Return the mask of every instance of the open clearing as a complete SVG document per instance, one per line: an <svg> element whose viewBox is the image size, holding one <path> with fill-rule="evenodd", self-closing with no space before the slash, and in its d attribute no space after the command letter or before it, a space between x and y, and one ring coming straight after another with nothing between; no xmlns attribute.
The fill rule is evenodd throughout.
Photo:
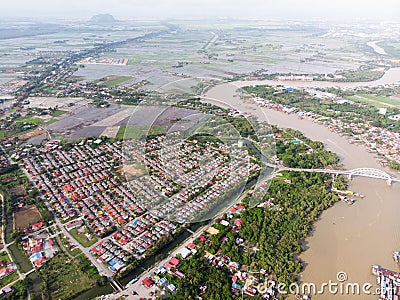
<svg viewBox="0 0 400 300"><path fill-rule="evenodd" d="M80 228L76 228L70 231L70 233L81 245L85 247L89 247L93 245L93 244L97 242L97 240L89 230L86 226L81 226Z"/></svg>
<svg viewBox="0 0 400 300"><path fill-rule="evenodd" d="M88 274L82 271L78 261L74 259L72 260L65 254L61 252L45 264L42 268L41 272L47 280L47 288L51 297L50 299L73 299L76 295L95 286L96 284L95 280Z"/></svg>
<svg viewBox="0 0 400 300"><path fill-rule="evenodd" d="M41 217L40 213L37 208L33 205L28 205L28 206L20 208L14 213L14 219L15 229L17 230L21 229L22 230L30 225L34 224L40 221Z"/></svg>
<svg viewBox="0 0 400 300"><path fill-rule="evenodd" d="M20 196L24 196L26 195L26 191L23 185L17 185L13 187L8 191L12 194L12 196L16 197Z"/></svg>
<svg viewBox="0 0 400 300"><path fill-rule="evenodd" d="M117 138L124 139L138 139L144 137L148 135L156 135L161 134L166 132L167 128L166 126L120 126L117 136Z"/></svg>
<svg viewBox="0 0 400 300"><path fill-rule="evenodd" d="M127 176L129 180L130 179L142 176L145 174L145 167L137 163L134 164L128 164L121 167L120 172Z"/></svg>
<svg viewBox="0 0 400 300"><path fill-rule="evenodd" d="M97 81L98 84L100 84L104 85L108 87L114 87L123 83L131 79L131 77L129 76L109 75L111 76L107 76Z"/></svg>
<svg viewBox="0 0 400 300"><path fill-rule="evenodd" d="M86 99L77 97L78 98L68 97L63 98L51 97L30 97L27 99L31 103L29 103L28 107L32 108L37 107L37 108L46 109L58 107L58 109L62 109L64 111L69 111L78 107L85 105L87 105L90 101Z"/></svg>
<svg viewBox="0 0 400 300"><path fill-rule="evenodd" d="M400 106L400 101L386 97L381 96L377 96L365 94L360 94L359 96L375 101L379 101L378 102L387 104L395 106Z"/></svg>
<svg viewBox="0 0 400 300"><path fill-rule="evenodd" d="M13 282L19 279L19 276L17 272L14 272L0 279L0 288L3 288ZM0 255L0 261L2 261L4 265L2 266L4 266L10 263L11 261L7 253L6 252L2 252Z"/></svg>
<svg viewBox="0 0 400 300"><path fill-rule="evenodd" d="M346 97L350 100L357 102L365 103L375 107L381 108L390 107L396 107L400 108L400 101L393 99L381 96L377 96L365 94L360 94L358 95Z"/></svg>
<svg viewBox="0 0 400 300"><path fill-rule="evenodd" d="M118 134L119 128L121 127L117 126L109 126L108 128L107 126L101 134L101 136L104 136L110 138L116 138Z"/></svg>
<svg viewBox="0 0 400 300"><path fill-rule="evenodd" d="M148 134L156 134L165 133L167 129L171 131L185 130L193 126L197 121L203 117L203 114L196 110L166 106L140 106L136 107L112 104L106 108L99 108L90 106L86 107L80 107L74 111L64 115L57 121L45 126L52 136L63 139L76 139L88 137L105 136L112 138L124 138L124 133L127 126L128 128L125 138L138 138L147 134L149 127L154 130Z"/></svg>
<svg viewBox="0 0 400 300"><path fill-rule="evenodd" d="M27 139L44 134L45 133L47 132L41 129L36 129L32 131L18 136L18 139L22 140Z"/></svg>

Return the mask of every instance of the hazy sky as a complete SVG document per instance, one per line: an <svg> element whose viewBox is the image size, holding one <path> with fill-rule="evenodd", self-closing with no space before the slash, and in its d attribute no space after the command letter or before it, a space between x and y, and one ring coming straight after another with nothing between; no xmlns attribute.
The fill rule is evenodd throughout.
<svg viewBox="0 0 400 300"><path fill-rule="evenodd" d="M152 18L197 17L229 17L256 18L281 17L300 18L304 17L369 18L383 19L388 18L400 21L400 0L394 0L297 0L208 0L143 0L139 1L135 0L1 0L0 18L30 17L35 18L43 17L68 18L86 18L99 13L112 13L116 18L123 19Z"/></svg>

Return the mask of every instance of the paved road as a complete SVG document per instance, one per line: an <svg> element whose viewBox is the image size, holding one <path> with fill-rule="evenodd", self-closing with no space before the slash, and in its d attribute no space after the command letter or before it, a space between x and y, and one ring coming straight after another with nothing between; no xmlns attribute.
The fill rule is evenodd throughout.
<svg viewBox="0 0 400 300"><path fill-rule="evenodd" d="M141 284L142 281L148 274L157 270L159 266L164 265L173 257L176 256L179 251L188 244L192 242L200 236L207 229L214 224L214 221L224 214L232 207L239 203L246 197L250 190L247 190L239 196L234 202L233 204L227 207L216 216L206 225L200 228L195 232L178 247L164 259L156 264L156 266L148 269L139 276L137 278L138 280L127 288L122 291L118 293L106 296L106 299L117 299L124 295L128 295L127 299L139 299L143 297L150 297L149 293L156 290L155 286L149 289L145 287ZM273 172L261 180L260 180L254 188L257 188L274 177L276 176L277 172ZM138 292L138 295L132 295L132 291Z"/></svg>
<svg viewBox="0 0 400 300"><path fill-rule="evenodd" d="M55 224L59 227L64 235L72 241L74 242L74 243L84 254L92 263L98 270L99 274L108 278L108 279L112 284L115 287L120 291L122 290L121 286L114 280L113 276L113 272L110 270L103 264L97 261L90 253L90 247L86 248L83 246L73 238L71 234L67 231L62 223L59 219L54 213L53 215L55 222ZM30 181L34 181L33 180L28 172L23 168L21 169ZM47 201L43 201L49 211L52 211L52 209Z"/></svg>
<svg viewBox="0 0 400 300"><path fill-rule="evenodd" d="M10 243L6 244L5 237L5 223L6 225L5 215L4 198L3 194L0 193L1 202L2 210L2 242L4 247L1 251L5 251L9 257L12 263L13 262L15 264L11 255L8 249L9 246L14 243L14 241ZM20 272L18 268L16 268L20 279L24 279L24 277L22 273Z"/></svg>

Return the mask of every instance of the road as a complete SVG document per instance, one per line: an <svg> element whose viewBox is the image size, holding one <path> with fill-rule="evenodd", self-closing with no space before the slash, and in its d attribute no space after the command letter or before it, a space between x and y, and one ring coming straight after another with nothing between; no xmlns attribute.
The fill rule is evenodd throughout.
<svg viewBox="0 0 400 300"><path fill-rule="evenodd" d="M11 262L15 264L11 255L8 249L9 246L14 243L15 242L13 242L6 244L5 237L5 223L6 225L5 215L4 198L3 194L0 193L1 202L2 210L2 243L4 247L1 251L5 251L10 259ZM17 267L17 272L21 280L25 278L23 274L20 272L18 268Z"/></svg>
<svg viewBox="0 0 400 300"><path fill-rule="evenodd" d="M74 243L91 262L98 270L99 274L106 277L114 287L121 291L122 287L114 280L113 275L114 275L112 271L108 269L105 265L97 261L90 253L90 247L87 248L83 246L73 238L71 234L67 231L62 223L54 213L53 216L55 223L60 229L63 234ZM28 172L22 167L22 170L31 183L33 180ZM50 212L52 212L52 209L47 201L43 201Z"/></svg>
<svg viewBox="0 0 400 300"><path fill-rule="evenodd" d="M5 239L5 217L4 200L4 196L1 192L0 194L2 210L2 233L1 231L2 237L2 243L4 247L4 248L1 250L6 252L11 262L15 264L11 255L8 249L9 246L14 243L14 241L10 243L6 244ZM21 273L17 266L16 270L19 276L19 279L12 282L5 286L6 287L10 287L14 284L20 280L22 280L28 275L36 270L35 268L24 274ZM32 299L30 294L29 289L27 289L28 300Z"/></svg>
<svg viewBox="0 0 400 300"><path fill-rule="evenodd" d="M218 40L219 36L219 35L213 32L212 31L213 36L207 43L203 48L203 50L208 50L208 48L212 45Z"/></svg>
<svg viewBox="0 0 400 300"><path fill-rule="evenodd" d="M239 196L234 202L234 204L227 207L215 217L206 225L200 228L187 239L178 247L174 251L168 255L168 257L157 263L155 267L149 269L144 272L138 277L136 282L132 284L127 288L119 293L111 295L108 295L106 299L117 299L122 296L126 295L128 299L139 299L142 297L148 297L150 292L154 292L156 289L155 287L149 288L144 287L141 283L143 279L151 273L157 270L159 266L164 265L173 257L176 256L179 251L189 243L193 242L197 238L206 230L213 225L215 220L225 213L233 206L241 202L243 198L245 198L250 190L247 190ZM257 183L254 189L256 189L262 185L273 178L279 173L283 171L310 172L324 173L333 174L343 174L347 175L351 174L353 170L343 170L321 169L308 169L288 168L279 164L277 165L268 165L271 167L275 167L273 171L269 175L265 177ZM138 292L138 295L132 295L132 291ZM398 181L400 179L393 178L394 181Z"/></svg>
<svg viewBox="0 0 400 300"><path fill-rule="evenodd" d="M232 204L227 207L216 216L207 224L199 229L195 232L188 238L178 247L164 259L156 264L156 266L145 271L139 276L137 278L138 280L127 288L122 291L118 293L106 296L106 299L117 299L124 295L128 295L127 299L139 299L143 297L148 297L150 292L157 290L155 287L149 288L144 287L141 283L143 279L151 273L157 270L159 266L165 265L172 257L176 256L181 249L198 238L203 232L213 225L216 219L227 212L231 208L242 201L252 189L248 189L239 196ZM272 172L267 176L263 178L256 184L255 189L262 185L266 182L270 180L275 177L278 172ZM132 295L132 291L138 292L138 295Z"/></svg>

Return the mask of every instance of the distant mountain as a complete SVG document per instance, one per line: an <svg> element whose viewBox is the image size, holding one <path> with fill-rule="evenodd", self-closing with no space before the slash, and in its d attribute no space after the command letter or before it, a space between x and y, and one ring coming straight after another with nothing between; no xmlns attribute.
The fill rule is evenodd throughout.
<svg viewBox="0 0 400 300"><path fill-rule="evenodd" d="M91 23L102 24L108 24L117 22L114 17L110 14L97 14L99 15L94 15L90 20Z"/></svg>

